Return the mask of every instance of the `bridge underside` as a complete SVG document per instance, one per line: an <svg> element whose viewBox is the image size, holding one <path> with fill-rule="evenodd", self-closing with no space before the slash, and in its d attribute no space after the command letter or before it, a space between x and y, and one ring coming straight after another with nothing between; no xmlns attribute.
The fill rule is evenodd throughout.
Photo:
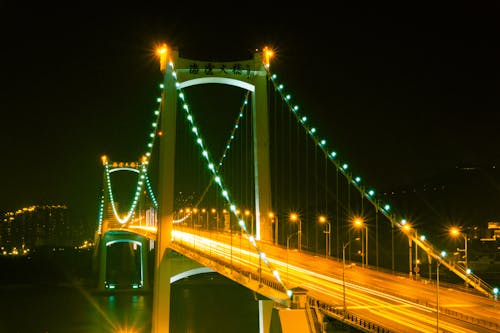
<svg viewBox="0 0 500 333"><path fill-rule="evenodd" d="M110 291L119 289L124 290L138 290L151 291L148 265L149 249L149 239L135 233L124 230L108 230L101 238L98 245L98 280L97 289L100 291Z"/></svg>
<svg viewBox="0 0 500 333"><path fill-rule="evenodd" d="M99 263L98 276L98 291L112 291L117 289L126 290L139 289L145 291L151 291L151 287L149 275L149 246L150 240L142 235L124 230L109 230L104 235L100 241L99 246L98 259ZM171 252L169 259L172 265L172 274L170 278L170 284L183 278L198 274L214 272L213 270L202 265L201 264L175 252ZM125 252L126 257L117 264L120 265L128 261L133 263L128 267L136 271L134 275L134 279L119 284L120 278L113 269L113 265L109 262L117 259L113 257L113 248L121 246L121 256Z"/></svg>
<svg viewBox="0 0 500 333"><path fill-rule="evenodd" d="M305 305L300 306L295 302L295 308L285 307L280 293L276 293L275 289L268 286L264 280L259 281L258 279L249 277L227 267L223 269L218 268L214 269L210 268L214 263L209 260L204 260L192 253L187 252L185 249L178 248L179 252L175 250L176 246L174 242L171 244L174 250L169 251L168 257L171 268L171 274L170 283L176 282L182 278L198 274L215 272L255 292L256 300L258 301L259 313L259 333L295 333L314 332L311 328L308 322Z"/></svg>

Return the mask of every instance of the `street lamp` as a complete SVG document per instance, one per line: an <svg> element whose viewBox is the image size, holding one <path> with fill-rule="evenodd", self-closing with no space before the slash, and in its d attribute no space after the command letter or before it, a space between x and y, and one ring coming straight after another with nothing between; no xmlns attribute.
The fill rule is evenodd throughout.
<svg viewBox="0 0 500 333"><path fill-rule="evenodd" d="M415 269L414 267L416 278L418 279L419 277L420 269L419 265L421 261L420 260L418 254L418 247L416 243L415 244ZM426 241L426 236L424 235L420 235L419 239L423 242ZM417 239L417 233L415 230L415 236ZM430 266L430 259L429 260L429 268ZM429 257L430 258L430 254Z"/></svg>
<svg viewBox="0 0 500 333"><path fill-rule="evenodd" d="M218 211L214 208L212 208L211 211L211 213L216 215L216 229L218 232L219 226L219 216Z"/></svg>
<svg viewBox="0 0 500 333"><path fill-rule="evenodd" d="M201 211L205 216L206 229L208 230L208 210L206 208L202 208ZM202 220L203 223L203 216L201 220Z"/></svg>
<svg viewBox="0 0 500 333"><path fill-rule="evenodd" d="M184 219L183 221L184 212L184 209L180 209L178 212L177 217L178 220L182 220L183 223Z"/></svg>
<svg viewBox="0 0 500 333"><path fill-rule="evenodd" d="M254 222L253 215L250 210L246 209L244 213L246 217L251 216L251 235L254 236Z"/></svg>
<svg viewBox="0 0 500 333"><path fill-rule="evenodd" d="M289 246L289 242L291 238L292 237L297 234L298 236L299 232L296 232L292 234L287 237L287 243L286 241L287 245L286 258L287 268L287 272L286 276L287 282L288 284L288 258Z"/></svg>
<svg viewBox="0 0 500 333"><path fill-rule="evenodd" d="M331 225L328 221L326 217L322 215L321 214L318 218L318 219L321 224L325 224L326 222L327 229L324 231L325 235L325 258L328 258L330 251L330 247L331 247L330 243Z"/></svg>
<svg viewBox="0 0 500 333"><path fill-rule="evenodd" d="M406 233L408 237L409 247L409 277L412 278L413 271L412 264L412 241L410 233L412 230L412 229L411 225L406 222L406 220L402 220L402 231Z"/></svg>
<svg viewBox="0 0 500 333"><path fill-rule="evenodd" d="M362 251L361 249L362 255L362 266L368 266L368 226L364 223L363 219L358 217L354 219L354 226L357 228L362 228L361 231L361 235ZM362 232L365 231L365 233Z"/></svg>
<svg viewBox="0 0 500 333"><path fill-rule="evenodd" d="M445 257L446 257L447 253L445 251L441 251L440 256L441 258L438 258L436 262L436 332L439 332L439 288L440 278L439 273L440 275L439 267L440 269L441 259Z"/></svg>
<svg viewBox="0 0 500 333"><path fill-rule="evenodd" d="M439 332L439 268L441 263L440 260L437 261L436 270L437 275L436 280L436 332Z"/></svg>
<svg viewBox="0 0 500 333"><path fill-rule="evenodd" d="M401 223L402 223L402 230L407 234L409 242L409 273L410 279L412 276L412 271L415 270L415 277L417 278L419 277L420 267L419 268L420 261L418 257L418 245L415 240L415 253L414 260L416 266L412 267L412 235L412 231L414 234L413 238L417 239L418 235L416 229L412 228L410 224L408 224L406 220L403 219ZM422 242L426 240L426 236L421 234L419 238ZM429 260L429 266L430 264L430 258ZM430 272L430 267L429 270Z"/></svg>
<svg viewBox="0 0 500 333"><path fill-rule="evenodd" d="M346 315L346 300L345 281L345 251L346 247L350 244L351 241L347 241L349 242L343 244L342 255L343 264L342 277L343 295L343 312L344 318Z"/></svg>
<svg viewBox="0 0 500 333"><path fill-rule="evenodd" d="M231 230L231 219L229 213L229 211L225 209L222 209L223 223L223 231L227 231L229 229L230 232Z"/></svg>
<svg viewBox="0 0 500 333"><path fill-rule="evenodd" d="M193 229L197 228L199 224L199 221L198 208L193 208L192 211L193 215L195 215L195 219L192 219Z"/></svg>
<svg viewBox="0 0 500 333"><path fill-rule="evenodd" d="M466 233L461 232L459 228L457 227L451 227L449 231L451 236L454 237L458 237L460 236L464 238L464 262L466 274L469 274L468 259L468 238ZM460 248L456 250L460 252ZM466 284L467 286L467 281Z"/></svg>
<svg viewBox="0 0 500 333"><path fill-rule="evenodd" d="M290 221L294 222L298 222L298 249L299 253L301 251L302 237L301 219L299 217L297 213L291 213L289 219L290 217Z"/></svg>
<svg viewBox="0 0 500 333"><path fill-rule="evenodd" d="M191 208L187 207L186 209L185 207L186 216L189 217L189 221L191 222L191 225L193 223L192 218L192 213ZM189 227L189 223L190 224L187 220L186 218L186 226Z"/></svg>
<svg viewBox="0 0 500 333"><path fill-rule="evenodd" d="M275 237L275 246L279 245L278 244L278 216L273 213L274 212L269 212L268 214L269 220L270 218L273 223L274 221Z"/></svg>

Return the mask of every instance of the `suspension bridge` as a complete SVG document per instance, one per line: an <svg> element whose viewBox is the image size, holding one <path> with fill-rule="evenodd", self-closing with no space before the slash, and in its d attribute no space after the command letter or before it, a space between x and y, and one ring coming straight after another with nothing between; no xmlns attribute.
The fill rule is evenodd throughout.
<svg viewBox="0 0 500 333"><path fill-rule="evenodd" d="M259 300L259 325L261 332L333 332L334 323L368 332L500 332L497 290L471 272L465 264L451 261L412 225L411 221L380 199L375 188L365 183L342 156L321 134L323 129L315 126L271 69L272 50L267 47L256 51L251 59L220 62L195 60L180 57L178 50L162 46L157 52L164 81L159 86L158 107L152 112L151 131L145 141L144 154L135 161L116 162L103 155L103 183L96 237L96 253L99 275L98 289L110 292L119 288L153 290L152 332L169 332L170 283L187 275L216 272L255 292ZM115 247L124 247L131 255L121 263L129 268L130 274L124 278L111 269L109 258ZM439 269L452 273L464 283L451 286L440 281ZM154 260L154 274L148 274L148 260ZM134 191L119 191L121 185Z"/></svg>

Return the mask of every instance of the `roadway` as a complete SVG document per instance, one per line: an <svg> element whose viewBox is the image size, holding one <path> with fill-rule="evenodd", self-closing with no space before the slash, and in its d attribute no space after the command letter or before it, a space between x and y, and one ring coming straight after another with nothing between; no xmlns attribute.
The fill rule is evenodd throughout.
<svg viewBox="0 0 500 333"><path fill-rule="evenodd" d="M257 243L265 254L273 268L278 270L284 283L289 289L299 286L308 290L308 295L322 304L326 304L338 310L344 309L349 313L367 320L393 332L455 332L459 333L478 332L500 332L500 303L473 292L465 292L459 288L439 287L439 317L436 308L438 297L438 289L435 283L424 279L416 280L383 272L353 264L346 265L343 270L343 263L335 258L326 258L292 250L271 244ZM268 279L274 279L273 273L264 267L253 247L245 236L238 232L228 233L210 231L196 230L196 235L185 233L188 229L176 227L174 234L175 243L182 244L182 248L190 248L198 252L203 252L220 262L226 262L235 270L258 272L262 266L262 276Z"/></svg>

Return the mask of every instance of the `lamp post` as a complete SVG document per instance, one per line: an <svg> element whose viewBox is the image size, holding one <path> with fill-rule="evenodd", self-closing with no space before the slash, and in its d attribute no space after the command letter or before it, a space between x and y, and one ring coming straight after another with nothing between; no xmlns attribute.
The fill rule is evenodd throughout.
<svg viewBox="0 0 500 333"><path fill-rule="evenodd" d="M193 222L193 219L191 207L190 209L189 207L185 209L186 214L189 218L189 223L186 219L186 226L188 227L192 226Z"/></svg>
<svg viewBox="0 0 500 333"><path fill-rule="evenodd" d="M269 211L268 216L274 224L275 236L275 246L279 245L278 244L278 216L273 213L274 212L270 212Z"/></svg>
<svg viewBox="0 0 500 333"><path fill-rule="evenodd" d="M196 233L196 230L201 230L200 219L201 216L200 211L198 208L193 208L192 211L194 216L193 223L193 228L195 231Z"/></svg>
<svg viewBox="0 0 500 333"><path fill-rule="evenodd" d="M439 260L437 261L436 270L437 274L436 281L436 332L439 333L439 268L441 263Z"/></svg>
<svg viewBox="0 0 500 333"><path fill-rule="evenodd" d="M290 216L290 221L294 222L298 222L298 251L301 252L302 236L301 220L298 215L297 213L291 213Z"/></svg>
<svg viewBox="0 0 500 333"><path fill-rule="evenodd" d="M292 234L287 237L287 248L286 255L287 271L286 276L287 282L287 284L289 280L288 277L288 258L289 246L289 242L291 238L292 237L297 234L298 236L299 232L296 232Z"/></svg>
<svg viewBox="0 0 500 333"><path fill-rule="evenodd" d="M464 259L463 264L464 262L465 271L467 275L469 274L468 259L468 237L466 233L461 232L460 228L456 227L451 227L449 231L451 236L456 237L463 237L464 239ZM465 282L465 285L468 286L467 282ZM461 249L457 249L458 252Z"/></svg>
<svg viewBox="0 0 500 333"><path fill-rule="evenodd" d="M418 256L418 247L416 243L415 244L415 273L417 280L419 277L420 270L419 263L420 265L420 260ZM424 242L425 240L426 242L426 236L424 235L420 235L420 241ZM418 236L416 230L415 233L415 237L417 237ZM430 264L430 259L429 261L429 266Z"/></svg>
<svg viewBox="0 0 500 333"><path fill-rule="evenodd" d="M254 236L254 222L253 215L250 210L246 209L244 213L246 217L251 216L251 235Z"/></svg>
<svg viewBox="0 0 500 333"><path fill-rule="evenodd" d="M325 222L327 227L325 231L324 230L325 236L325 258L329 258L328 257L330 253L330 249L331 245L330 246L331 238L330 240L331 229L331 225L328 221L326 217L322 215L321 214L318 218L318 219L321 224L325 224Z"/></svg>
<svg viewBox="0 0 500 333"><path fill-rule="evenodd" d="M223 210L222 208L223 224L223 231L228 231L228 228L231 233L231 217L228 211L224 208Z"/></svg>
<svg viewBox="0 0 500 333"><path fill-rule="evenodd" d="M410 233L412 230L412 229L411 225L407 223L407 221L403 219L401 223L402 223L402 231L406 233L408 237L409 249L409 276L411 279L413 274L412 261L412 241Z"/></svg>
<svg viewBox="0 0 500 333"><path fill-rule="evenodd" d="M361 253L362 251L362 266L368 266L368 228L367 226L361 218L355 218L354 221L354 226L357 228L362 228L361 231L361 238L362 248Z"/></svg>
<svg viewBox="0 0 500 333"><path fill-rule="evenodd" d="M350 241L347 241L349 242L343 244L342 255L343 265L342 276L343 294L343 312L344 318L346 315L346 301L345 282L345 251L346 247L350 244Z"/></svg>
<svg viewBox="0 0 500 333"><path fill-rule="evenodd" d="M218 211L214 208L212 208L211 211L211 213L216 215L216 229L218 232L219 226L219 216Z"/></svg>
<svg viewBox="0 0 500 333"><path fill-rule="evenodd" d="M202 208L201 211L203 215L204 213L205 217L205 226L208 231L208 219L209 221L208 214L208 210L206 208ZM203 217L201 218L202 222L203 222Z"/></svg>

